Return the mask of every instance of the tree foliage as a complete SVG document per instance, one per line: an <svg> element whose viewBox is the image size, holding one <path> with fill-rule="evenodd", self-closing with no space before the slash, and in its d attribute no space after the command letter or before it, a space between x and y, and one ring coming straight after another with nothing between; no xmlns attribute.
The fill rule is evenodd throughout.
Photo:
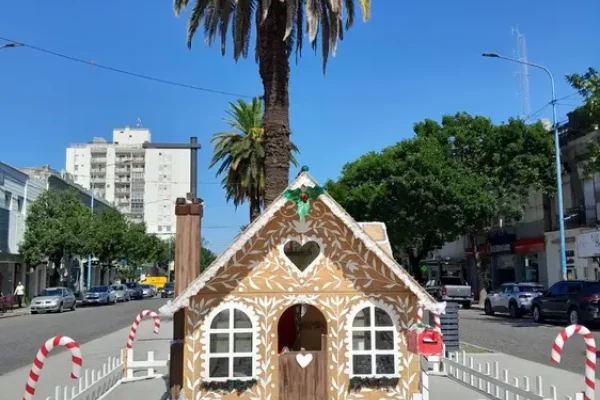
<svg viewBox="0 0 600 400"><path fill-rule="evenodd" d="M577 90L584 100L584 104L569 114L569 130L588 133L594 129L593 125L600 124L600 76L596 70L590 67L584 74L575 74L567 75L566 79L573 88ZM589 142L585 159L582 164L585 174L591 176L600 171L600 139L596 139Z"/></svg>
<svg viewBox="0 0 600 400"><path fill-rule="evenodd" d="M453 116L443 116L441 123L429 119L415 125L415 137L400 142L377 153L369 153L343 167L341 177L336 181L326 182L329 193L357 220L376 220L386 223L391 244L397 256L403 255L409 259L409 265L414 269L430 250L461 235L475 235L486 231L493 217L521 219L531 189L546 191L553 186L552 138L541 124L527 125L521 120L512 120L496 126L487 118L460 113Z"/></svg>
<svg viewBox="0 0 600 400"><path fill-rule="evenodd" d="M216 175L222 177L222 185L225 190L227 201L232 201L236 208L247 201L249 205L250 222L259 216L264 203L265 181L264 159L265 159L262 103L259 98L254 98L250 104L240 98L236 103L229 103L228 118L223 119L233 131L215 134L211 140L214 145L214 151L210 166L212 168L219 164ZM290 142L290 162L297 167L297 162L293 154L298 152L297 146Z"/></svg>

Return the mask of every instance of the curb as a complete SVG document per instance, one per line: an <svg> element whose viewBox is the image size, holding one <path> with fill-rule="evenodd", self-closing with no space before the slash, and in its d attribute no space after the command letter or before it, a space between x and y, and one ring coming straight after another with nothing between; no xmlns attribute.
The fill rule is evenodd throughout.
<svg viewBox="0 0 600 400"><path fill-rule="evenodd" d="M461 341L460 343L467 345L471 347L477 348L488 352L491 354L505 354L489 348L477 345L472 344L467 342L463 342Z"/></svg>
<svg viewBox="0 0 600 400"><path fill-rule="evenodd" d="M0 321L4 319L13 318L28 315L30 315L30 312L28 308L27 311L19 312L15 311L9 312L2 314L0 314Z"/></svg>

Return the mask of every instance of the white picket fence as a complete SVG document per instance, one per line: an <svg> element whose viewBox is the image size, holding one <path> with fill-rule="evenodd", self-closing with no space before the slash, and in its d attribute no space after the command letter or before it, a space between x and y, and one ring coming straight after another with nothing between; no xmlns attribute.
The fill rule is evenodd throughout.
<svg viewBox="0 0 600 400"><path fill-rule="evenodd" d="M501 369L497 361L481 363L475 363L474 358L469 356L464 351L460 353L452 353L447 357L442 358L443 369L447 376L485 394L489 397L494 399L511 400L557 400L556 387L550 384L548 394L543 394L543 384L541 376L536 376L533 391L529 377L513 377L511 382L507 369ZM578 393L573 396L565 396L565 400L583 400L583 393Z"/></svg>
<svg viewBox="0 0 600 400"><path fill-rule="evenodd" d="M122 351L122 353L119 357L109 357L106 363L103 364L101 369L97 370L86 369L82 377L75 386L56 386L54 395L46 397L46 400L101 400L107 396L116 387L122 383L147 379L161 378L166 374L156 373L156 368L167 368L169 360L156 360L154 352L148 351L146 360L135 360L133 350Z"/></svg>

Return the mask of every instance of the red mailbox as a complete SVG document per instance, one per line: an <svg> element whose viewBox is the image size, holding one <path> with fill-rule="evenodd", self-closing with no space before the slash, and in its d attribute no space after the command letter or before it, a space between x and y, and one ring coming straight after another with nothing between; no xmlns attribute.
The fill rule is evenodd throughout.
<svg viewBox="0 0 600 400"><path fill-rule="evenodd" d="M441 333L433 329L427 328L423 329L413 329L408 331L406 335L408 351L420 355L431 356L442 355L443 351L443 342Z"/></svg>

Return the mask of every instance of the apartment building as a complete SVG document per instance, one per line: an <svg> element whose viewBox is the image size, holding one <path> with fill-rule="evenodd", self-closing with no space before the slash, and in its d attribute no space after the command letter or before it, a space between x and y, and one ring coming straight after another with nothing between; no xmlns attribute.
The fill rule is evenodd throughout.
<svg viewBox="0 0 600 400"><path fill-rule="evenodd" d="M89 143L71 145L66 151L66 169L77 183L91 190L97 198L105 199L111 203L132 222L146 222L147 231L164 238L170 237L175 231L175 222L173 212L173 205L177 197L185 197L190 185L190 150L179 150L143 149L143 143L151 141L151 130L139 126L135 128L128 127L113 129L112 143L103 138L96 137Z"/></svg>

